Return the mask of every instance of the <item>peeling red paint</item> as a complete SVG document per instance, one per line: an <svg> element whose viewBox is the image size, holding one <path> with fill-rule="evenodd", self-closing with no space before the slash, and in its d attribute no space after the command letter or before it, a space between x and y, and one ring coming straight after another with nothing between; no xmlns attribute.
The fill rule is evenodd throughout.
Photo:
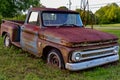
<svg viewBox="0 0 120 80"><path fill-rule="evenodd" d="M53 36L60 38L69 42L75 43L88 42L96 42L103 41L111 40L115 40L119 39L115 36L114 35L103 32L98 31L96 30L84 28L70 27L66 28L68 27L64 27L60 28L47 28L44 30L44 34L50 35Z"/></svg>

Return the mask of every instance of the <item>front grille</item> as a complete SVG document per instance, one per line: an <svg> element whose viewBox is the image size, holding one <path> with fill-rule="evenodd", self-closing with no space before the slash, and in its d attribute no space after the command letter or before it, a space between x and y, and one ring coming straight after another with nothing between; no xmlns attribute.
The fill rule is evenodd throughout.
<svg viewBox="0 0 120 80"><path fill-rule="evenodd" d="M103 55L111 53L113 53L113 50L109 50L109 51L98 52L90 54L84 54L82 55L83 59L85 57L90 57L94 56Z"/></svg>
<svg viewBox="0 0 120 80"><path fill-rule="evenodd" d="M92 50L80 52L81 54L81 60L83 60L95 58L106 56L115 55L114 51L114 47L108 47L110 48L105 48L96 50Z"/></svg>

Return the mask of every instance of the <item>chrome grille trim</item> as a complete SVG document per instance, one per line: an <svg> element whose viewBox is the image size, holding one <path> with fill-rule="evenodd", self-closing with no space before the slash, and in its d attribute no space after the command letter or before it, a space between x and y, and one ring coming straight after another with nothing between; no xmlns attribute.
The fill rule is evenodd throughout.
<svg viewBox="0 0 120 80"><path fill-rule="evenodd" d="M113 55L117 54L115 53L114 52L114 47L110 47L110 48L99 49L97 50L86 51L80 52L82 57L81 60L83 60L95 58L106 56Z"/></svg>

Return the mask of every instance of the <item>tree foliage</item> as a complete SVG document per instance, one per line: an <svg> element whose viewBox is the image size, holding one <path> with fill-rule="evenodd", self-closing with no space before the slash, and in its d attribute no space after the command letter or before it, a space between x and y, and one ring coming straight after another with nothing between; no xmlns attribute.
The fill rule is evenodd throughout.
<svg viewBox="0 0 120 80"><path fill-rule="evenodd" d="M64 6L62 6L57 9L68 10L68 8Z"/></svg>
<svg viewBox="0 0 120 80"><path fill-rule="evenodd" d="M0 0L0 15L2 15L4 17L13 17L19 14L21 14L22 11L26 11L29 7L30 9L30 6L36 7L37 6L41 6L40 1L41 0Z"/></svg>
<svg viewBox="0 0 120 80"><path fill-rule="evenodd" d="M98 20L98 23L119 23L120 21L120 7L115 3L111 3L113 4L109 4L101 8L97 11L96 12L95 14Z"/></svg>
<svg viewBox="0 0 120 80"><path fill-rule="evenodd" d="M80 9L76 9L76 13L77 11L80 15L84 25L88 24L92 24L96 21L94 21L95 19L95 15L90 11L84 11Z"/></svg>

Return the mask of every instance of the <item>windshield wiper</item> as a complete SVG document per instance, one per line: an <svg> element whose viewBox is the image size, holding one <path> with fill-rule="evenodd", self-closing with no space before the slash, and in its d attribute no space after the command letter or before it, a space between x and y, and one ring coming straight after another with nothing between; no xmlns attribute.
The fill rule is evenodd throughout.
<svg viewBox="0 0 120 80"><path fill-rule="evenodd" d="M75 27L73 26L78 27L77 25L73 24L63 24L58 27L66 26L70 26Z"/></svg>

